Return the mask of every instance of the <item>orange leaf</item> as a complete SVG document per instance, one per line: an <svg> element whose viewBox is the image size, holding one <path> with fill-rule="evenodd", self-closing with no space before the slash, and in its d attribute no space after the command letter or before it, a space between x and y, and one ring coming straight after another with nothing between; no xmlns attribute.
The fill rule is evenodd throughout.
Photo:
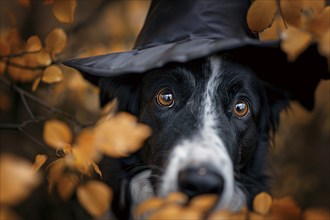
<svg viewBox="0 0 330 220"><path fill-rule="evenodd" d="M265 1L261 0L257 0L252 3L252 4L249 9L247 15L247 22L250 29L254 32L260 32L269 27L270 27L274 19L276 12L277 8L275 0L269 0Z"/></svg>
<svg viewBox="0 0 330 220"><path fill-rule="evenodd" d="M78 199L81 204L87 211L90 214L94 217L98 217L102 216L109 207L109 205L112 199L112 192L110 188L105 184L101 182L97 181L90 181L85 184L78 187L77 191L77 195Z"/></svg>
<svg viewBox="0 0 330 220"><path fill-rule="evenodd" d="M283 19L281 16L277 15L274 20L270 28L268 28L263 31L259 33L259 37L261 41L272 40L277 40L280 38L281 32L282 32L286 29L285 28L284 24Z"/></svg>
<svg viewBox="0 0 330 220"><path fill-rule="evenodd" d="M260 192L262 193L257 194L254 199L253 202L253 207L256 212L260 214L265 215L269 212L272 202L272 198L269 194L265 192Z"/></svg>
<svg viewBox="0 0 330 220"><path fill-rule="evenodd" d="M32 90L34 93L37 89L40 83L41 79L41 77L37 77L34 81L32 85Z"/></svg>
<svg viewBox="0 0 330 220"><path fill-rule="evenodd" d="M76 142L75 144L77 149L79 149L82 154L86 157L90 159L90 160L97 161L99 160L101 156L99 151L95 145L95 136L92 129L83 129L77 137Z"/></svg>
<svg viewBox="0 0 330 220"><path fill-rule="evenodd" d="M39 37L37 36L31 36L27 41L25 48L25 51L30 52L36 52L41 50L42 48L41 41Z"/></svg>
<svg viewBox="0 0 330 220"><path fill-rule="evenodd" d="M290 24L296 27L300 27L301 25L301 12L303 7L304 1L305 0L282 0L280 1L281 13L282 15L284 20L289 24Z"/></svg>
<svg viewBox="0 0 330 220"><path fill-rule="evenodd" d="M318 43L318 47L319 53L327 58L328 64L328 70L330 70L330 38L330 29L328 29L326 33L324 33L322 37L319 39Z"/></svg>
<svg viewBox="0 0 330 220"><path fill-rule="evenodd" d="M94 170L100 177L101 179L102 177L102 173L99 167L95 162L91 161L91 165L93 166Z"/></svg>
<svg viewBox="0 0 330 220"><path fill-rule="evenodd" d="M35 172L39 171L39 170L42 166L47 160L48 158L47 156L42 154L37 154L39 155L36 155L34 163L32 167L32 168L34 171Z"/></svg>
<svg viewBox="0 0 330 220"><path fill-rule="evenodd" d="M79 182L78 176L70 174L66 174L61 176L58 181L57 189L61 198L66 201L71 197Z"/></svg>
<svg viewBox="0 0 330 220"><path fill-rule="evenodd" d="M298 29L292 26L283 32L281 37L282 39L281 45L281 49L286 53L289 61L294 61L310 44L312 40L312 35L307 32Z"/></svg>
<svg viewBox="0 0 330 220"><path fill-rule="evenodd" d="M48 188L49 192L51 192L56 184L57 184L60 179L63 175L63 171L64 171L66 164L65 165L65 161L64 157L53 162L47 167L49 170L47 178L48 178Z"/></svg>
<svg viewBox="0 0 330 220"><path fill-rule="evenodd" d="M63 50L66 46L67 42L67 36L65 32L62 28L56 28L48 34L45 41L46 47L50 49L52 53L57 54L63 51Z"/></svg>
<svg viewBox="0 0 330 220"><path fill-rule="evenodd" d="M1 39L0 42L0 56L8 56L10 53L10 44L7 43L9 42L6 42Z"/></svg>
<svg viewBox="0 0 330 220"><path fill-rule="evenodd" d="M52 60L51 61L51 57L49 53L46 49L42 49L39 53L36 54L36 60L39 65L47 66L51 64Z"/></svg>
<svg viewBox="0 0 330 220"><path fill-rule="evenodd" d="M108 120L101 123L96 126L95 131L96 143L102 152L109 156L116 157L125 157L138 150L142 145L146 138L148 138L151 134L151 129L147 125L141 124L137 122L137 118L127 113L122 112L113 117Z"/></svg>
<svg viewBox="0 0 330 220"><path fill-rule="evenodd" d="M316 35L316 37L321 38L324 33L328 30L330 29L330 6L327 6L322 12L319 16L312 20L309 24L308 30L312 33Z"/></svg>
<svg viewBox="0 0 330 220"><path fill-rule="evenodd" d="M326 1L324 0L304 0L304 4L302 13L310 20L316 18L322 11L326 5Z"/></svg>
<svg viewBox="0 0 330 220"><path fill-rule="evenodd" d="M74 19L74 15L77 4L76 0L54 0L53 4L53 8L52 8L54 16L55 16L58 21L65 23L72 23Z"/></svg>
<svg viewBox="0 0 330 220"><path fill-rule="evenodd" d="M56 83L62 81L63 77L62 70L56 65L52 65L48 67L47 67L44 72L43 74L42 81L46 83L53 84L51 83Z"/></svg>
<svg viewBox="0 0 330 220"><path fill-rule="evenodd" d="M31 192L40 182L40 176L34 172L32 168L32 164L29 162L16 156L8 154L3 154L0 158L0 204L15 205L19 203L27 197Z"/></svg>
<svg viewBox="0 0 330 220"><path fill-rule="evenodd" d="M50 121L46 121L44 126L43 137L46 144L56 149L61 148L68 144L72 142L72 134L70 129L65 123L58 120L48 120Z"/></svg>

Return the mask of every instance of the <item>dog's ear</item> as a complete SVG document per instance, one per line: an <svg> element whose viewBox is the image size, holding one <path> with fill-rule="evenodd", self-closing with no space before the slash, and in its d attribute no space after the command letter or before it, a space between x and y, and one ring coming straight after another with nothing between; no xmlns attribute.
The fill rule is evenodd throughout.
<svg viewBox="0 0 330 220"><path fill-rule="evenodd" d="M267 99L267 106L269 106L269 111L268 128L273 131L275 131L278 123L281 111L288 107L290 99L292 99L291 94L286 91L264 82L264 87L266 91Z"/></svg>
<svg viewBox="0 0 330 220"><path fill-rule="evenodd" d="M118 99L118 111L125 111L135 115L137 115L139 110L139 89L142 78L142 76L138 74L130 75L112 77L104 78L100 79L99 83L100 93L100 100L101 106L105 105L109 102L116 98Z"/></svg>

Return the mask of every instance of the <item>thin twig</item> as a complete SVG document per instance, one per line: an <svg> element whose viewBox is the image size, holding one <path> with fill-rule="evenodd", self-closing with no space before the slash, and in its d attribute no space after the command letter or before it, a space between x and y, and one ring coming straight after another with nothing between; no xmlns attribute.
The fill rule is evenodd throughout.
<svg viewBox="0 0 330 220"><path fill-rule="evenodd" d="M24 95L25 94L20 93L20 96L22 101L24 105L26 110L27 110L28 113L31 118L35 119L35 117L32 111L31 110L30 106L28 104Z"/></svg>

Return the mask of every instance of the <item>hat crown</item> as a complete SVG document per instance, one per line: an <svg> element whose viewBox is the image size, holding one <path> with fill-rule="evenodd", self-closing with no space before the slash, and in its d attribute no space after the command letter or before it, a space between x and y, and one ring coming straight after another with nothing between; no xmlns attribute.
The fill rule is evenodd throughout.
<svg viewBox="0 0 330 220"><path fill-rule="evenodd" d="M256 38L250 31L246 22L246 15L250 4L249 0L153 0L151 4L143 27L137 39L135 46L136 49L143 49L174 42L180 42L198 39L217 39L236 38L240 39L247 38Z"/></svg>

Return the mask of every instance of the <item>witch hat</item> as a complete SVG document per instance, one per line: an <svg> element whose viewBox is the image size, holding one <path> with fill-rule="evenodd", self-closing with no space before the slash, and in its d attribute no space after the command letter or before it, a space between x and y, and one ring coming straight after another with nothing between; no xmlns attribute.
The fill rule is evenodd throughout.
<svg viewBox="0 0 330 220"><path fill-rule="evenodd" d="M326 58L319 54L315 45L311 45L295 62L288 62L286 55L280 48L280 41L260 41L249 29L246 22L246 16L251 1L244 0L153 0L151 4L143 27L133 49L129 51L76 59L64 62L65 65L78 69L88 80L96 85L101 77L112 77L125 74L143 74L148 71L172 62L182 63L210 55L224 52L229 53L237 60L253 69L259 78L273 85L290 93L291 97L300 101L306 108L311 109L314 103L314 91L320 79L329 77Z"/></svg>

